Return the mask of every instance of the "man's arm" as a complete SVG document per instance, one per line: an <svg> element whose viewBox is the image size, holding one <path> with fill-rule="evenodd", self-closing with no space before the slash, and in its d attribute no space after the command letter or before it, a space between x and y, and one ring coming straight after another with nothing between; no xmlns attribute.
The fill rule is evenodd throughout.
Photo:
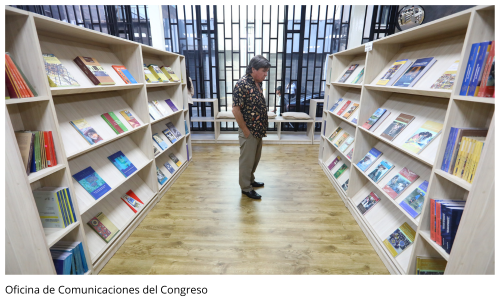
<svg viewBox="0 0 500 300"><path fill-rule="evenodd" d="M245 136L245 138L248 138L249 137L251 133L247 126L245 122L239 106L233 106L232 111L239 126L242 130Z"/></svg>

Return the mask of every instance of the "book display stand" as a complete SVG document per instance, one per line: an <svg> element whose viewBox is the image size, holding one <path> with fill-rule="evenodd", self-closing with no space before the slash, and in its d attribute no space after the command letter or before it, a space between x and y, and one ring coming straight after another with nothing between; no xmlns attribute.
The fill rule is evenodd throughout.
<svg viewBox="0 0 500 300"><path fill-rule="evenodd" d="M192 155L191 135L185 132L185 121L189 124L186 84L181 82L146 83L143 71L143 64L169 65L180 78L186 78L185 60L184 56L160 50L144 45L6 6L6 47L37 92L38 97L6 99L6 199L10 199L6 204L6 274L56 274L49 248L59 241L82 241L90 274L97 274L189 164ZM59 187L69 187L77 221L63 229L43 228L32 191L42 187ZM26 175L14 131L33 130L52 131L58 165ZM50 87L45 70L42 53L53 53L81 85L77 87ZM76 56L86 56L96 58L116 84L106 86L94 85L73 61ZM96 200L72 176L89 166L112 188ZM108 244L86 223L100 212L104 213L111 222L120 230ZM90 145L69 122L84 118L104 140ZM137 169L126 178L107 157L120 150ZM135 214L120 198L130 189L145 203ZM112 111L127 129L124 133L116 134L100 115ZM168 113L159 119L154 120L149 116L148 101L157 100ZM111 65L124 65L138 83L126 84ZM182 135L173 144L162 134L170 121ZM156 133L162 136L169 147L155 155L153 149L157 146L151 136ZM119 112L128 110L140 125L133 128ZM160 169L167 178L161 185L157 182L156 168ZM170 98L177 108L175 112L164 102ZM174 154L180 162L177 166L168 155ZM173 174L164 165L167 161L174 168Z"/></svg>
<svg viewBox="0 0 500 300"><path fill-rule="evenodd" d="M365 45L329 55L323 119L326 125L321 137L319 156L319 163L391 274L415 274L417 256L444 258L447 262L445 274L483 274L494 273L494 122L495 98L459 96L460 89L472 44L480 42L494 40L494 6L477 6L470 9L373 42L371 51L365 52ZM451 127L469 127L489 129L474 180L470 183L441 169ZM430 199L456 199L467 201L450 255L430 237ZM377 85L378 81L397 60L406 59L414 60L433 56L437 61L417 82L413 87L401 87ZM443 124L442 132L418 154L402 146L427 120ZM405 222L417 233L412 244L395 258L384 244L384 240ZM394 199L384 190L384 186L405 167L419 175L418 179ZM421 214L414 218L400 206L400 202L425 181L429 182ZM460 61L455 83L451 90L429 88L456 60ZM415 117L392 141L381 136L386 129L401 113ZM365 69L362 84L342 83L337 82L353 63ZM341 98L360 104L356 112L347 119L337 114L342 103L332 112L328 110ZM387 110L391 114L373 131L361 127L379 107ZM395 166L377 183L369 175L382 160L387 160ZM370 167L363 171L356 165L373 147L383 153ZM357 207L373 191L381 200L363 215ZM355 138L354 142L343 152L334 144L344 132ZM349 168L337 179L334 175L344 163ZM343 130L331 141L327 138L340 126ZM328 166L339 156L341 160L330 171ZM352 159L347 158L347 154L354 147ZM341 187L349 179L347 191ZM357 117L357 124L350 121Z"/></svg>

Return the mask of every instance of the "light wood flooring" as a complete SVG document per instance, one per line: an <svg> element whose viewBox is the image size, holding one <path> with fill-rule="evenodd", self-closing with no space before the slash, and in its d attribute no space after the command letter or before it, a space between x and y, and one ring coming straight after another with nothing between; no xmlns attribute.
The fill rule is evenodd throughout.
<svg viewBox="0 0 500 300"><path fill-rule="evenodd" d="M259 202L242 195L238 183L239 145L193 144L193 158L190 165L116 253L99 274L389 274L386 268L318 164L318 145L264 145L262 156L256 175L256 180L265 182L265 187L256 190L263 196Z"/></svg>

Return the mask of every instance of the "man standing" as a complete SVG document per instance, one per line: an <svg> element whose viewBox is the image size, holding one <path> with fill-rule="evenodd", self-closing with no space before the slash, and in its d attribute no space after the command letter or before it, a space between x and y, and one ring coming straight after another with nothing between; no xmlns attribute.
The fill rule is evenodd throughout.
<svg viewBox="0 0 500 300"><path fill-rule="evenodd" d="M247 67L246 73L236 84L233 90L233 113L238 124L240 152L239 163L239 184L243 194L253 199L259 199L262 197L252 188L265 186L263 182L256 182L254 174L260 160L262 147L262 138L266 136L266 131L268 127L268 122L267 107L262 90L262 83L265 79L271 65L267 59L261 55L257 55L251 59Z"/></svg>

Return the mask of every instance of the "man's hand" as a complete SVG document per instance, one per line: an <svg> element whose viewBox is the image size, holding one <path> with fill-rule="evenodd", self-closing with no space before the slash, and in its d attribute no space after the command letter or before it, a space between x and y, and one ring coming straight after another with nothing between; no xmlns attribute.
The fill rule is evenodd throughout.
<svg viewBox="0 0 500 300"><path fill-rule="evenodd" d="M240 109L240 106L233 106L232 112L241 130L243 131L245 138L247 138L249 137L251 133L246 124L243 118L243 116Z"/></svg>
<svg viewBox="0 0 500 300"><path fill-rule="evenodd" d="M246 128L242 129L242 130L244 134L245 138L248 138L249 137L251 133L249 129L248 128L247 126Z"/></svg>

